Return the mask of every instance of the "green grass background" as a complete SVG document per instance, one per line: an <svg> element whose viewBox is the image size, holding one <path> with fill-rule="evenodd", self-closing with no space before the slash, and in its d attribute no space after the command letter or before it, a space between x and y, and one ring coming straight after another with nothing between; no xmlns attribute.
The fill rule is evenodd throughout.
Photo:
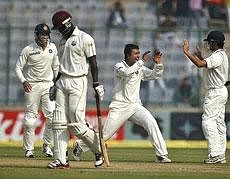
<svg viewBox="0 0 230 179"><path fill-rule="evenodd" d="M207 156L207 149L203 148L169 148L169 155L173 162L169 164L163 164L155 163L155 154L151 147L131 147L133 148L125 147L126 148L113 147L109 148L109 154L111 165L111 167L103 166L99 168L94 168L94 155L90 152L84 153L82 156L82 161L74 161L72 157L72 148L69 149L70 169L66 170L57 169L53 170L46 167L48 163L53 160L43 156L40 146L35 148L36 158L34 159L24 159L24 152L21 147L11 146L4 146L6 145L0 147L0 179L46 179L70 179L103 179L128 178L135 179L139 178L144 179L148 178L165 179L185 179L193 178L200 179L230 179L230 167L229 163L225 164L204 164L203 161ZM230 153L228 149L227 154L227 159L229 159Z"/></svg>

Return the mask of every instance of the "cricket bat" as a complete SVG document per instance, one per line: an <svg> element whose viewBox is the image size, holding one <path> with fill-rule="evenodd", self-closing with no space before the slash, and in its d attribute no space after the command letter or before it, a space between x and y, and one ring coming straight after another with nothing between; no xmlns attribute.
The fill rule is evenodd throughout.
<svg viewBox="0 0 230 179"><path fill-rule="evenodd" d="M98 123L99 139L101 148L102 154L103 155L106 166L109 167L110 165L109 159L106 147L105 142L103 138L102 125L102 120L100 106L100 102L99 95L97 94L95 95L96 99L96 103L97 113Z"/></svg>

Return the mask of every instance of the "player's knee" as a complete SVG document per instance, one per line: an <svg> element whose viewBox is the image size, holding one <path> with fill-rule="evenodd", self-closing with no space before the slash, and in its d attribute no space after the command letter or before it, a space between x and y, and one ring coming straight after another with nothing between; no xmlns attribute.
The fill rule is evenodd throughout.
<svg viewBox="0 0 230 179"><path fill-rule="evenodd" d="M45 113L44 114L45 118L50 121L54 120L53 119L53 115L54 115L52 111L50 111Z"/></svg>
<svg viewBox="0 0 230 179"><path fill-rule="evenodd" d="M204 113L202 116L202 126L208 126L210 124L211 120L211 119L208 115Z"/></svg>
<svg viewBox="0 0 230 179"><path fill-rule="evenodd" d="M80 122L85 120L85 111L82 107L82 110L79 110L79 109L73 112L73 116L75 119L75 121L80 123L82 123Z"/></svg>
<svg viewBox="0 0 230 179"><path fill-rule="evenodd" d="M95 133L92 129L88 128L86 124L82 123L72 123L71 125L74 129L75 135L79 138L83 140L84 142L90 149L93 153L100 153L99 137L98 137L97 133Z"/></svg>
<svg viewBox="0 0 230 179"><path fill-rule="evenodd" d="M208 123L206 119L205 121L204 117L202 121L202 126L203 128L207 128Z"/></svg>
<svg viewBox="0 0 230 179"><path fill-rule="evenodd" d="M212 119L208 118L205 118L205 116L202 116L202 127L204 134L206 137L212 133L213 133L213 129L215 125L214 123L213 125Z"/></svg>
<svg viewBox="0 0 230 179"><path fill-rule="evenodd" d="M92 130L84 123L83 123L77 122L79 123L70 123L69 126L73 129L74 133L77 137L81 137L85 135L88 130Z"/></svg>
<svg viewBox="0 0 230 179"><path fill-rule="evenodd" d="M36 120L38 117L38 115L34 113L30 112L26 112L25 117L23 122L24 126L24 127L29 128L35 127Z"/></svg>

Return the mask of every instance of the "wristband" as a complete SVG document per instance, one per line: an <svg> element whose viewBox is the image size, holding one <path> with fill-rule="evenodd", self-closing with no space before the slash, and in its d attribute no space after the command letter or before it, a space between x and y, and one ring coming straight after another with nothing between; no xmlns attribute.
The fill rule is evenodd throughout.
<svg viewBox="0 0 230 179"><path fill-rule="evenodd" d="M95 87L99 86L99 82L93 82L93 87Z"/></svg>

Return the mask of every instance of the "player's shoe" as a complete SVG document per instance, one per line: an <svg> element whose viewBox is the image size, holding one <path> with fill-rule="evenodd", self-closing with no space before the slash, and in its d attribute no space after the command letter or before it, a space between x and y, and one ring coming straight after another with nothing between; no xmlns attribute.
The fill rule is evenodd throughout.
<svg viewBox="0 0 230 179"><path fill-rule="evenodd" d="M96 159L95 163L95 167L97 167L101 166L104 162L104 160L102 154L95 154L95 161Z"/></svg>
<svg viewBox="0 0 230 179"><path fill-rule="evenodd" d="M26 158L34 158L34 151L32 150L26 150L25 155Z"/></svg>
<svg viewBox="0 0 230 179"><path fill-rule="evenodd" d="M224 155L219 155L214 157L210 156L208 159L204 160L205 165L206 164L218 164L216 163L225 164L226 163L226 159Z"/></svg>
<svg viewBox="0 0 230 179"><path fill-rule="evenodd" d="M66 151L66 161L68 164L69 160L68 157L69 159L68 155L68 151Z"/></svg>
<svg viewBox="0 0 230 179"><path fill-rule="evenodd" d="M80 146L79 141L80 140L77 140L74 142L73 149L74 147L73 152L73 157L76 161L80 161L81 159L81 153L83 152Z"/></svg>
<svg viewBox="0 0 230 179"><path fill-rule="evenodd" d="M42 148L42 152L48 157L53 157L53 153L51 149L47 144L43 144Z"/></svg>
<svg viewBox="0 0 230 179"><path fill-rule="evenodd" d="M167 155L162 155L164 156L156 156L156 162L159 163L171 163L171 159L169 159Z"/></svg>
<svg viewBox="0 0 230 179"><path fill-rule="evenodd" d="M49 163L47 167L51 169L69 169L70 167L68 162L67 162L64 164L63 165L59 159L58 159L54 161L50 163Z"/></svg>

